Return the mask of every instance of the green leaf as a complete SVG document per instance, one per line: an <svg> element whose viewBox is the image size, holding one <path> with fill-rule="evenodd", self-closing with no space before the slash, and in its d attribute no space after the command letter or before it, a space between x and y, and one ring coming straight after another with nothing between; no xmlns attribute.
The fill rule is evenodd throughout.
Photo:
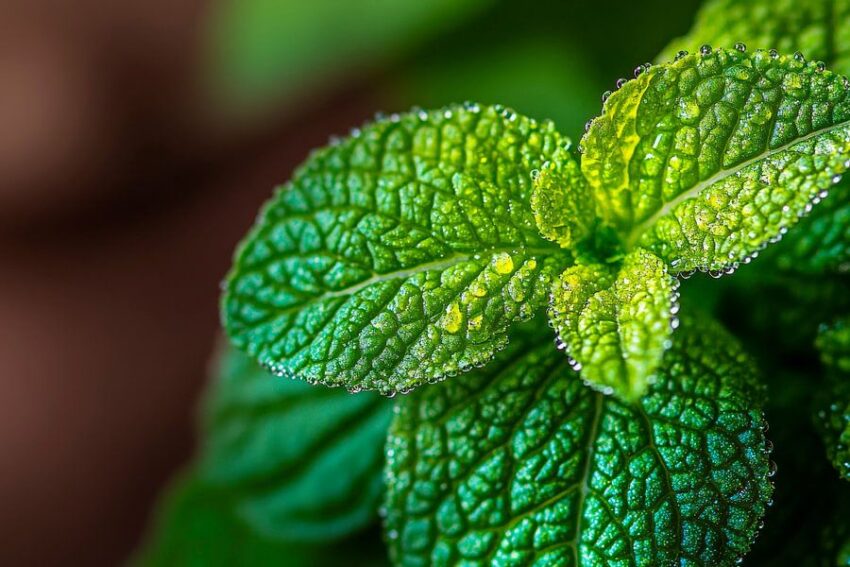
<svg viewBox="0 0 850 567"><path fill-rule="evenodd" d="M132 563L141 567L228 567L236 565L264 566L269 565L286 565L290 567L334 567L340 556L346 556L346 565L362 567L375 567L388 564L378 536L371 545L362 535L340 542L328 542L320 544L307 544L290 542L267 537L257 532L239 518L226 494L209 487L191 474L186 474L171 487L157 511L157 519L150 543Z"/></svg>
<svg viewBox="0 0 850 567"><path fill-rule="evenodd" d="M789 53L798 50L814 61L823 61L828 67L846 75L850 73L850 52L845 48L850 47L850 2L829 0L716 0L707 3L701 10L693 27L685 37L673 41L659 57L659 61L669 60L680 50L696 51L704 44L731 46L737 42L742 42L752 47L773 48ZM844 181L831 190L828 197L784 239L768 262L788 271L814 274L850 271L850 183Z"/></svg>
<svg viewBox="0 0 850 567"><path fill-rule="evenodd" d="M737 344L715 324L710 321L684 324L667 356L660 379L637 405L627 405L583 386L560 356L538 334L515 340L497 363L460 379L422 390L399 401L388 439L388 515L384 524L393 560L400 565L458 564L471 565L727 565L749 549L772 492L760 404L761 394L753 365Z"/></svg>
<svg viewBox="0 0 850 567"><path fill-rule="evenodd" d="M771 255L771 263L783 271L812 275L846 273L850 272L850 183L842 182L832 190L827 198L784 239Z"/></svg>
<svg viewBox="0 0 850 567"><path fill-rule="evenodd" d="M553 286L550 319L559 338L559 343L574 360L573 365L590 384L606 393L613 393L632 402L643 395L650 384L654 382L665 351L670 345L673 328L679 322L672 316L678 309L676 302L678 283L660 259L645 250L638 249L627 255L619 271L603 264L577 265L567 269Z"/></svg>
<svg viewBox="0 0 850 567"><path fill-rule="evenodd" d="M687 35L670 43L658 58L659 62L671 60L679 50L697 52L702 45L709 44L718 46L731 47L740 42L752 48L776 49L787 54L799 50L810 59L824 61L826 65L843 74L850 74L850 53L845 49L850 42L850 4L845 0L711 0L702 7L693 26Z"/></svg>
<svg viewBox="0 0 850 567"><path fill-rule="evenodd" d="M556 242L563 248L569 249L590 235L595 219L595 205L586 182L580 170L578 163L566 149L561 149L552 161L545 163L540 171L535 174L533 191L531 197L531 205L534 217L541 234L547 239Z"/></svg>
<svg viewBox="0 0 850 567"><path fill-rule="evenodd" d="M850 503L850 485L839 480L831 467L822 457L821 443L811 418L812 401L821 386L820 377L807 366L795 366L794 360L798 355L788 355L786 349L767 344L762 347L767 352L759 358L759 366L763 369L769 394L765 408L771 426L770 436L777 449L771 455L779 465L775 477L776 488L772 496L774 504L766 518L765 525L744 564L750 567L786 565L797 567L834 567L840 545L850 536L850 525L846 512ZM737 277L727 281L739 281Z"/></svg>
<svg viewBox="0 0 850 567"><path fill-rule="evenodd" d="M393 406L392 402L375 394L350 395L344 390L319 387L270 375L244 354L232 348L224 349L204 410L200 450L190 473L178 480L166 496L153 537L145 552L153 565L263 565L288 559L294 564L315 565L316 549L351 535L376 522L383 491L384 446Z"/></svg>
<svg viewBox="0 0 850 567"><path fill-rule="evenodd" d="M429 112L421 111L380 120L339 143L314 153L266 206L257 223L239 249L223 300L223 321L232 341L274 372L357 391L365 388L391 394L454 375L486 362L507 343L507 331L515 322L527 319L546 304L551 280L571 262L570 254L539 237L530 208L531 174L570 142L557 133L551 123L539 123L504 109L467 104Z"/></svg>
<svg viewBox="0 0 850 567"><path fill-rule="evenodd" d="M279 539L302 542L333 539L360 529L374 520L383 492L381 472L384 463L383 446L392 411L392 403L376 394L353 396L342 390L311 386L306 383L278 378L263 370L242 353L229 348L223 357L220 378L207 411L204 442L198 461L198 476L207 484L227 491L235 503L237 513L258 532Z"/></svg>
<svg viewBox="0 0 850 567"><path fill-rule="evenodd" d="M582 168L598 201L600 215L619 231L626 247L641 246L657 254L677 271L729 270L768 244L780 238L808 208L839 180L850 160L850 96L842 78L816 64L760 51L750 54L736 50L708 50L704 53L686 56L672 63L652 67L612 95L582 141Z"/></svg>
<svg viewBox="0 0 850 567"><path fill-rule="evenodd" d="M818 337L816 344L821 355L821 359L830 374L832 385L823 409L818 413L819 424L827 450L827 455L835 468L843 478L850 480L850 318L838 320L832 327L824 329Z"/></svg>

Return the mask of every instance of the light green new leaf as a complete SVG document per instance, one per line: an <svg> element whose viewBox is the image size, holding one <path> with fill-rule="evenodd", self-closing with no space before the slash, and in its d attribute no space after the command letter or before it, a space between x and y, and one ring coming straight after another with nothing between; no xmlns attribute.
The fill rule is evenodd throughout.
<svg viewBox="0 0 850 567"><path fill-rule="evenodd" d="M692 327L686 322L667 355L660 379L637 405L627 405L586 387L571 377L569 367L540 334L515 340L501 359L502 363L400 400L387 445L388 515L384 523L394 563L407 566L434 565L727 565L750 548L772 492L759 388L753 364L729 336L709 320Z"/></svg>
<svg viewBox="0 0 850 567"><path fill-rule="evenodd" d="M264 209L259 220L238 251L223 300L223 321L232 341L275 372L353 390L368 389L390 394L450 376L484 363L505 346L510 325L530 317L546 303L551 280L571 262L569 253L540 238L530 207L531 174L567 144L549 123L539 123L502 108L467 105L393 116L370 125L340 143L314 153Z"/></svg>
<svg viewBox="0 0 850 567"><path fill-rule="evenodd" d="M677 272L698 269L725 270L782 236L821 195L839 181L850 159L850 96L843 79L815 63L805 63L793 57L722 49L683 57L676 62L652 67L612 95L582 141L582 169L599 202L600 215L619 231L627 247L642 246L662 257Z"/></svg>
<svg viewBox="0 0 850 567"><path fill-rule="evenodd" d="M198 477L206 484L228 492L234 502L235 512L257 532L276 539L301 542L334 539L360 529L374 520L383 489L380 472L384 462L382 449L392 411L392 403L376 394L353 396L343 390L312 386L302 382L278 378L264 371L245 355L229 348L223 357L221 372L206 413L205 437L198 460Z"/></svg>
<svg viewBox="0 0 850 567"><path fill-rule="evenodd" d="M595 203L577 161L572 156L567 149L562 149L555 157L554 161L547 162L534 176L534 186L531 198L531 205L537 225L541 233L546 239L556 242L563 248L569 249L589 235L595 221Z"/></svg>
<svg viewBox="0 0 850 567"><path fill-rule="evenodd" d="M658 62L670 61L680 50L697 52L702 45L708 44L716 46L731 47L738 43L743 43L751 48L772 49L787 53L799 51L812 60L825 62L827 66L842 74L850 74L850 53L846 48L850 43L850 3L846 0L709 0L701 9L692 28L687 35L670 43L658 58Z"/></svg>
<svg viewBox="0 0 850 567"><path fill-rule="evenodd" d="M831 327L825 328L819 335L816 343L823 363L827 367L832 383L825 406L818 414L818 422L826 445L828 457L843 478L850 480L850 319L841 319Z"/></svg>
<svg viewBox="0 0 850 567"><path fill-rule="evenodd" d="M850 73L850 0L714 0L706 4L700 12L693 27L686 36L671 43L658 59L660 63L672 59L679 50L697 51L704 44L729 47L739 42L755 48L773 48L789 53L798 50L811 60L824 62L827 67L845 75ZM816 274L850 271L850 182L845 180L830 191L829 196L785 238L768 263L787 271Z"/></svg>
<svg viewBox="0 0 850 567"><path fill-rule="evenodd" d="M638 249L627 255L618 272L605 265L577 265L566 270L553 285L549 315L560 342L585 380L596 388L632 401L640 397L654 380L665 350L669 347L673 326L679 323L672 315L677 311L676 300L678 282L668 274L666 266L660 259L645 250Z"/></svg>

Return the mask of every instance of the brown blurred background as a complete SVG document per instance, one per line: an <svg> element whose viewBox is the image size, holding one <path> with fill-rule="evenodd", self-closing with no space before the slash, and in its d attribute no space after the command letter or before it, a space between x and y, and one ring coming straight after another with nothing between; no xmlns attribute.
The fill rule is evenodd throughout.
<svg viewBox="0 0 850 567"><path fill-rule="evenodd" d="M479 0L348 0L148 0L144 2L0 0L0 393L0 565L110 565L122 562L137 542L155 496L174 469L190 455L195 406L218 328L218 283L228 268L232 249L275 184L284 181L308 150L362 122L377 110L393 111L468 99L506 103L529 115L553 118L564 131L577 136L584 121L599 110L599 94L689 26L695 2L609 6L602 20L595 6Z"/></svg>

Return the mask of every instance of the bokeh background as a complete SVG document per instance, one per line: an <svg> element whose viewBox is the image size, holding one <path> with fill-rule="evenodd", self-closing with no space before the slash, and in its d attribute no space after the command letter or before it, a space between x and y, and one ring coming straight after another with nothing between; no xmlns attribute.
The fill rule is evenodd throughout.
<svg viewBox="0 0 850 567"><path fill-rule="evenodd" d="M1 0L0 11L0 409L0 565L112 565L124 561L141 537L157 492L192 451L195 410L218 331L217 296L235 244L251 224L260 205L312 148L372 117L376 111L391 112L466 100L506 104L527 115L553 119L563 132L579 137L585 121L599 112L601 94L691 26L696 0L580 2L509 0L191 0L105 1Z"/></svg>

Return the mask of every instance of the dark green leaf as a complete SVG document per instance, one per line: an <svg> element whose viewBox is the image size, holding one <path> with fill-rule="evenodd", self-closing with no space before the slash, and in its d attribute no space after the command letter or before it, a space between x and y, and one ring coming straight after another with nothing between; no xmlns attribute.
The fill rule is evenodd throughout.
<svg viewBox="0 0 850 567"><path fill-rule="evenodd" d="M683 326L666 358L662 376L637 406L626 405L583 386L560 356L538 334L515 340L496 365L400 400L388 442L388 513L386 527L392 558L400 565L460 564L469 565L727 565L749 549L772 492L758 386L753 365L729 336L709 321Z"/></svg>
<svg viewBox="0 0 850 567"><path fill-rule="evenodd" d="M223 356L221 378L210 402L206 422L206 437L198 462L198 474L206 483L229 492L235 504L237 513L257 531L275 538L299 542L328 540L350 533L373 522L382 493L383 446L392 411L392 403L376 394L352 395L342 390L315 386L270 375L243 354L231 349Z"/></svg>
<svg viewBox="0 0 850 567"><path fill-rule="evenodd" d="M157 514L155 529L151 535L151 543L132 563L141 567L216 567L285 565L289 567L335 567L340 556L346 557L346 564L355 567L376 567L389 564L378 534L367 533L339 542L307 544L284 541L264 536L244 523L234 512L233 506L226 494L211 488L192 476L185 476L168 491Z"/></svg>
<svg viewBox="0 0 850 567"><path fill-rule="evenodd" d="M832 327L823 329L816 343L831 380L831 388L825 397L824 406L818 413L819 424L827 450L827 455L835 468L843 478L850 480L850 318L838 320Z"/></svg>
<svg viewBox="0 0 850 567"><path fill-rule="evenodd" d="M191 471L170 490L158 520L157 529L145 553L152 565L262 565L290 561L297 565L316 565L316 551L376 523L378 507L384 491L382 476L385 439L394 404L372 392L354 396L343 390L308 385L302 382L278 378L259 368L250 358L234 349L224 350L205 409L200 452Z"/></svg>

